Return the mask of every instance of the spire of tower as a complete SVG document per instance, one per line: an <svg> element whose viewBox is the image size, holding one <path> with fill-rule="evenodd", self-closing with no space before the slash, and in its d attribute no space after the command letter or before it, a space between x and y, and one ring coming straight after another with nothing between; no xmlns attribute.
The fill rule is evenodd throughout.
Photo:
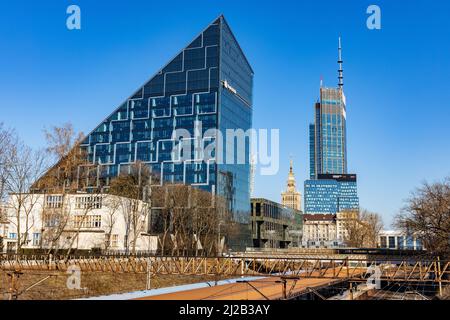
<svg viewBox="0 0 450 320"><path fill-rule="evenodd" d="M291 155L290 162L290 168L288 176L287 185L286 191L282 192L282 204L285 206L299 210L301 209L301 195L296 189L296 185L295 176L293 170L293 162L292 157Z"/></svg>
<svg viewBox="0 0 450 320"><path fill-rule="evenodd" d="M340 89L342 89L344 84L343 81L343 67L342 52L341 37L339 37L338 44L338 63L339 67L338 74L338 81L339 79L338 85Z"/></svg>
<svg viewBox="0 0 450 320"><path fill-rule="evenodd" d="M290 167L289 171L287 184L288 188L287 190L290 191L295 191L295 178L293 170L293 161L291 157L290 162Z"/></svg>

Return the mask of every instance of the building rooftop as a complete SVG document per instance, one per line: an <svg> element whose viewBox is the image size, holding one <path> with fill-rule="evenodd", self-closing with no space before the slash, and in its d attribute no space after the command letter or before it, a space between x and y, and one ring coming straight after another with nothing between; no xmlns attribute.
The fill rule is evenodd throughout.
<svg viewBox="0 0 450 320"><path fill-rule="evenodd" d="M336 217L336 215L330 214L304 214L303 217L304 221L319 221L334 220Z"/></svg>

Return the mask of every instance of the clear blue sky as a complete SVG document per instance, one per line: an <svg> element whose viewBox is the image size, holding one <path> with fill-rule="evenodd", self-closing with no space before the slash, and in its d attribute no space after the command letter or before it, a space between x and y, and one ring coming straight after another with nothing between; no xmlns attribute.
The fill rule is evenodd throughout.
<svg viewBox="0 0 450 320"><path fill-rule="evenodd" d="M289 157L292 153L299 188L303 193L303 182L308 176L308 125L313 117L313 104L317 98L320 76L324 75L324 85L335 86L337 81L336 49L338 35L342 35L344 50L345 88L348 105L348 148L349 170L358 174L361 205L382 214L387 225L412 189L424 180L434 181L450 174L450 152L449 129L450 107L450 4L446 1L300 1L237 1L233 0L157 1L107 1L77 0L31 1L10 1L2 6L0 13L0 121L16 129L26 142L36 148L44 145L43 128L71 121L78 130L88 132L175 54L221 12L225 15L255 71L254 104L254 127L259 128L280 128L281 142L281 169L277 176L257 176L255 195L278 201L287 177ZM66 30L66 7L71 4L80 5L82 13L82 28L79 32ZM382 29L374 32L366 28L366 8L371 4L378 4L382 11Z"/></svg>

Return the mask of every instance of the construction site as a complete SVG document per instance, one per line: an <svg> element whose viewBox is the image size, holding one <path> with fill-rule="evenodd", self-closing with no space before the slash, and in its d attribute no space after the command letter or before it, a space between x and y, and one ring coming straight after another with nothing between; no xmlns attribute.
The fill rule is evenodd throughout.
<svg viewBox="0 0 450 320"><path fill-rule="evenodd" d="M18 255L2 255L0 262L0 298L9 300L36 299L48 299L167 300L421 300L448 299L450 280L450 262L441 258L409 253L405 251L361 250L324 250L313 250L258 252L246 252L218 257L144 256L97 255L87 256Z"/></svg>

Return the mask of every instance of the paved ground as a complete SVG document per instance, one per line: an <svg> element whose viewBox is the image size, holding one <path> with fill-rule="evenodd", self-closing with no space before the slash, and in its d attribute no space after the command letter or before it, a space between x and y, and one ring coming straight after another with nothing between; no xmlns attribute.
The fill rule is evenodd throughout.
<svg viewBox="0 0 450 320"><path fill-rule="evenodd" d="M275 282L281 279L277 277L271 277L248 283L239 283L229 284L206 288L197 289L174 293L165 294L156 296L146 297L137 300L265 300L267 296L269 300L282 299L282 284ZM308 287L317 287L326 285L337 280L327 279L322 279L310 278L298 280L292 292L293 293L305 292ZM287 280L287 291L289 291L294 281L292 280Z"/></svg>
<svg viewBox="0 0 450 320"><path fill-rule="evenodd" d="M283 286L280 282L281 278L277 277L269 277L247 283L235 283L178 292L140 298L137 300L264 300L267 298L271 300L280 299L283 297ZM296 281L291 293L296 294L307 291L308 289L341 282L344 279L318 278L304 278ZM287 291L291 290L294 280L288 279L286 285ZM332 269L328 272L332 275Z"/></svg>

